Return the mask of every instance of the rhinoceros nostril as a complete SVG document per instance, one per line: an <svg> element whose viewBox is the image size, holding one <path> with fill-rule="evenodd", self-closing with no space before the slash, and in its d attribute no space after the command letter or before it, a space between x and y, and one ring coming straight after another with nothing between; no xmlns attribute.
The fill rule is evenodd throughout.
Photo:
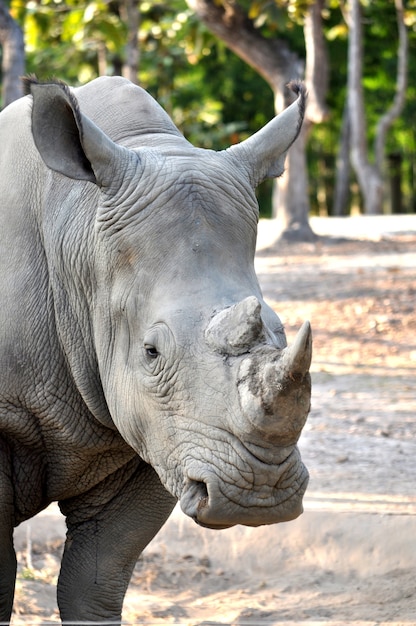
<svg viewBox="0 0 416 626"><path fill-rule="evenodd" d="M197 510L199 511L207 506L208 504L209 499L207 487L205 483L200 481L196 483L196 492L198 500Z"/></svg>
<svg viewBox="0 0 416 626"><path fill-rule="evenodd" d="M181 506L183 511L198 523L198 517L202 510L206 509L209 504L209 497L206 483L200 480L188 479L183 493L181 499Z"/></svg>

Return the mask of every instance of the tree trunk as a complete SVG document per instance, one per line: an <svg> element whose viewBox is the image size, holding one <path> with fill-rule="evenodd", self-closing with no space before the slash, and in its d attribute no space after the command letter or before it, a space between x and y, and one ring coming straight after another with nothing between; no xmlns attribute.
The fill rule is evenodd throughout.
<svg viewBox="0 0 416 626"><path fill-rule="evenodd" d="M339 147L336 162L336 176L334 196L333 212L334 216L344 216L348 214L350 194L350 127L348 101L344 106L343 117Z"/></svg>
<svg viewBox="0 0 416 626"><path fill-rule="evenodd" d="M128 37L125 49L125 61L122 70L122 75L135 84L138 84L138 75L140 54L138 40L138 34L140 23L140 0L123 0L120 4L120 14L128 29Z"/></svg>
<svg viewBox="0 0 416 626"><path fill-rule="evenodd" d="M273 187L273 206L274 210L273 217L277 218L279 238L288 241L312 241L317 238L310 226L307 217L309 213L309 200L305 195L304 190L308 188L308 180L306 156L306 143L309 123L305 122L298 137L292 145L286 159L286 169L297 174L290 176L282 176Z"/></svg>
<svg viewBox="0 0 416 626"><path fill-rule="evenodd" d="M308 100L305 120L300 134L288 152L285 175L276 181L273 187L272 215L278 220L279 237L286 240L311 241L316 238L310 226L308 217L310 208L309 200L307 191L309 186L306 152L307 140L312 123L320 123L328 117L328 111L325 101L329 78L328 63L328 57L322 27L322 10L324 6L324 0L318 0L309 7L304 19L304 34L306 50L305 82L308 88ZM293 67L288 71L293 73L297 70ZM276 113L280 112L279 107L275 105ZM296 58L298 67L300 62Z"/></svg>
<svg viewBox="0 0 416 626"><path fill-rule="evenodd" d="M280 112L294 97L287 88L287 84L293 79L302 77L303 72L303 64L297 55L291 51L287 43L283 40L266 38L256 29L246 13L237 3L225 0L220 3L215 0L187 0L188 5L205 25L234 52L254 69L268 82L274 92L276 113ZM300 240L304 239L309 240L314 236L309 224L308 178L305 152L306 134L304 130L289 151L284 175L274 184L273 203L273 215L277 217L279 227L278 236ZM309 32L317 34L315 23L309 22ZM322 0L316 3L320 6Z"/></svg>
<svg viewBox="0 0 416 626"><path fill-rule="evenodd" d="M349 0L349 32L348 55L348 101L351 131L351 160L364 200L365 214L382 214L383 188L383 180L376 167L369 162L368 155L367 132L362 83L363 50L362 27L362 14L360 0Z"/></svg>
<svg viewBox="0 0 416 626"><path fill-rule="evenodd" d="M375 145L376 159L374 164L369 163L367 141L366 137L367 133L362 82L363 47L362 42L362 16L360 0L349 0L349 35L348 58L348 101L351 129L351 159L364 200L366 214L382 214L384 185L383 176L383 169L385 138L388 129L403 107L406 84L407 62L407 33L404 23L402 0L396 0L396 10L399 29L399 50L398 73L395 100L392 107L381 119L378 126Z"/></svg>
<svg viewBox="0 0 416 626"><path fill-rule="evenodd" d="M21 78L25 72L24 40L22 31L18 25L11 16L4 2L0 0L0 44L2 47L2 73L3 79L2 96L3 108L23 95L23 88Z"/></svg>
<svg viewBox="0 0 416 626"><path fill-rule="evenodd" d="M388 156L389 175L390 183L390 198L391 214L399 214L403 212L402 191L402 155L399 153L393 153Z"/></svg>
<svg viewBox="0 0 416 626"><path fill-rule="evenodd" d="M395 0L396 13L399 39L396 87L395 97L393 103L389 110L381 117L378 123L375 140L375 157L377 166L380 172L383 172L383 167L386 138L387 133L395 119L399 116L404 106L407 83L408 53L408 34L404 19L404 9L402 0Z"/></svg>
<svg viewBox="0 0 416 626"><path fill-rule="evenodd" d="M306 54L305 80L308 90L308 100L306 116L309 121L315 123L321 123L327 119L329 114L328 108L325 101L329 82L329 67L328 54L325 42L322 23L322 12L326 4L325 0L317 0L312 4L310 4L305 15L304 24L304 34Z"/></svg>

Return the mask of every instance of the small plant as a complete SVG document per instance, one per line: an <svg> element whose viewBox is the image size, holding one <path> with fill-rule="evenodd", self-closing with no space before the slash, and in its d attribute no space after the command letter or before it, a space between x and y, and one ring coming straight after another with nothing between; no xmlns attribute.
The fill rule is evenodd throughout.
<svg viewBox="0 0 416 626"><path fill-rule="evenodd" d="M24 567L20 573L20 578L24 580L35 580L37 577L35 570L29 567Z"/></svg>

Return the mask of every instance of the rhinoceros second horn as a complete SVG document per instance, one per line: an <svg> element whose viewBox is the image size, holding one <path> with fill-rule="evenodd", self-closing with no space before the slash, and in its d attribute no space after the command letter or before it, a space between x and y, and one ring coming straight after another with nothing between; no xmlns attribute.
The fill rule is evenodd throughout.
<svg viewBox="0 0 416 626"><path fill-rule="evenodd" d="M205 336L208 343L213 349L225 355L236 356L243 354L256 342L260 342L264 337L264 333L263 324L261 316L261 305L258 299L254 296L249 296L238 303L217 313L213 318L206 329Z"/></svg>

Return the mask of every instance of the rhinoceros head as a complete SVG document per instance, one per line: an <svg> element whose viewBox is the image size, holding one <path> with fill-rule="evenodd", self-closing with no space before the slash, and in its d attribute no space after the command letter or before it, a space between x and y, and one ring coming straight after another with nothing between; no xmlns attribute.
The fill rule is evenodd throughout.
<svg viewBox="0 0 416 626"><path fill-rule="evenodd" d="M34 141L47 167L74 180L68 199L62 197L62 211L68 211L68 239L74 228L82 240L78 251L89 268L76 292L89 312L84 346L67 345L70 363L77 350L92 352L112 424L135 451L154 467L165 487L180 500L183 511L202 525L219 529L239 523L253 526L293 519L300 514L308 477L296 445L310 407L311 331L306 322L289 349L280 320L264 301L253 269L258 211L254 190L263 179L282 174L285 153L296 137L302 121L305 96L302 86L296 86L298 100L248 140L221 152L198 149L188 144L167 116L145 92L124 82L101 79L94 88L76 89L79 105L70 91L62 85L32 85ZM75 381L83 376L73 367Z"/></svg>

